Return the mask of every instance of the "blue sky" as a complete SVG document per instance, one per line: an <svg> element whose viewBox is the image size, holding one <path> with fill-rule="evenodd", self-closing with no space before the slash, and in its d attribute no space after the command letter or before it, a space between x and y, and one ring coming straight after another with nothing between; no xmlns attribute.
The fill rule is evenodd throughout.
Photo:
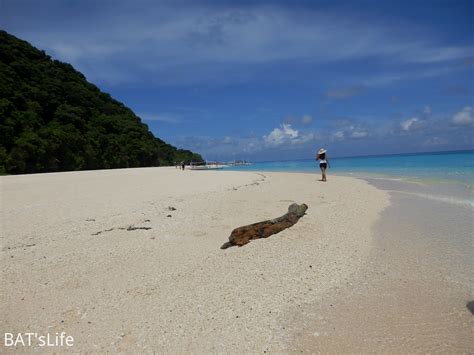
<svg viewBox="0 0 474 355"><path fill-rule="evenodd" d="M194 150L211 160L247 159L256 161L311 158L319 147L326 147L333 156L341 156L466 149L473 149L474 121L473 103L474 83L474 1L449 0L375 1L147 1L2 0L0 4L0 27L46 51L55 58L72 64L92 82L135 111L157 136L176 146Z"/></svg>

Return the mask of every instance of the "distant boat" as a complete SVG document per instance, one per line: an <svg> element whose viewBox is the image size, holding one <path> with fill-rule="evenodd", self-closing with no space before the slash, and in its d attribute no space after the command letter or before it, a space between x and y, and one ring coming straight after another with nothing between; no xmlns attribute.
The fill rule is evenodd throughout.
<svg viewBox="0 0 474 355"><path fill-rule="evenodd" d="M247 161L243 160L238 160L240 161L236 161L229 163L229 165L234 166L251 165L251 163Z"/></svg>
<svg viewBox="0 0 474 355"><path fill-rule="evenodd" d="M223 169L223 168L228 166L228 165L216 162L208 162L204 163L191 163L189 167L190 170L218 170Z"/></svg>

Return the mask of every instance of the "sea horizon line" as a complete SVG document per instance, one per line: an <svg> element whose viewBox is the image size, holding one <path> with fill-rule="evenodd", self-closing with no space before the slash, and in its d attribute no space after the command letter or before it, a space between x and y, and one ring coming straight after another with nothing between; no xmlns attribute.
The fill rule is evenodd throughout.
<svg viewBox="0 0 474 355"><path fill-rule="evenodd" d="M398 156L402 156L425 155L434 155L449 154L470 153L474 153L474 149L464 149L462 150L435 151L413 152L398 153L382 154L358 155L350 156L335 156L330 159L337 159L358 158L381 157ZM273 160L258 161L244 160L253 163L269 163L282 162L303 161L314 160L314 158L303 158L301 159L295 159Z"/></svg>

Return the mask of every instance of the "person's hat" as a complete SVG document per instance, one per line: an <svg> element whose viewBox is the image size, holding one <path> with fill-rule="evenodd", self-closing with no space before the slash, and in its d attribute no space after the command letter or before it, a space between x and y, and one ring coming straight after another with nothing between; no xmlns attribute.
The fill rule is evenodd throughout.
<svg viewBox="0 0 474 355"><path fill-rule="evenodd" d="M322 148L318 151L319 156L320 155L326 153L326 149Z"/></svg>

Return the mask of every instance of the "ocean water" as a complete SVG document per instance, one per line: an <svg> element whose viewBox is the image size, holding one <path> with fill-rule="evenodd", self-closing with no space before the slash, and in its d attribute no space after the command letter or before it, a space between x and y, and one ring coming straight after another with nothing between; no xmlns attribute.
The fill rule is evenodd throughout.
<svg viewBox="0 0 474 355"><path fill-rule="evenodd" d="M378 187L389 191L420 198L444 202L449 204L462 205L471 209L474 207L474 151L460 151L456 152L442 152L430 153L340 158L331 158L329 154L330 167L327 172L329 180L332 174L351 176L361 178ZM319 164L314 160L297 160L254 163L250 165L225 168L231 170L282 172L296 172L313 173L320 177Z"/></svg>
<svg viewBox="0 0 474 355"><path fill-rule="evenodd" d="M328 175L332 174L349 175L372 178L390 178L431 183L453 183L472 187L474 180L474 150L470 151L446 152L427 153L356 157L338 158L332 158L328 155L330 166L328 170ZM307 160L281 161L254 163L250 165L230 167L225 169L231 170L258 171L291 172L320 173L319 166L314 159Z"/></svg>

